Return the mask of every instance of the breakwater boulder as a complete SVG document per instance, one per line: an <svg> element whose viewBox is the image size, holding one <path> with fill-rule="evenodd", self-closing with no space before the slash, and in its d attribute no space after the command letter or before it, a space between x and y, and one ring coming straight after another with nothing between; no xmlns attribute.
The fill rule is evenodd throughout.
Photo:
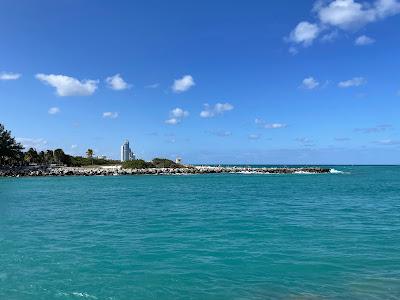
<svg viewBox="0 0 400 300"><path fill-rule="evenodd" d="M121 166L97 167L65 167L43 166L30 166L28 167L0 167L0 177L25 177L48 176L105 176L128 175L179 175L202 174L218 174L222 173L237 174L317 174L330 173L332 169L317 167L281 167L271 168L267 167L261 168L250 167L202 166L192 166L181 168L159 168L137 169L122 169Z"/></svg>

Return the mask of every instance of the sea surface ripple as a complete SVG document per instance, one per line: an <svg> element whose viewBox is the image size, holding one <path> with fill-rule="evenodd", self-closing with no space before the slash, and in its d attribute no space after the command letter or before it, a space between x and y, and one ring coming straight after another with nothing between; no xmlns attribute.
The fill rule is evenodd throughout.
<svg viewBox="0 0 400 300"><path fill-rule="evenodd" d="M185 176L58 177L54 178L0 178L0 299L271 299L400 299L400 167L378 166L336 167L342 174L298 175L217 174Z"/></svg>

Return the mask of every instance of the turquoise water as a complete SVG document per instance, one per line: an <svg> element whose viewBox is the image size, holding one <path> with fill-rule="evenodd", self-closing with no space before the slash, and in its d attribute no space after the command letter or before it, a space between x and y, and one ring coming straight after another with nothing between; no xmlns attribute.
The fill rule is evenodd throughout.
<svg viewBox="0 0 400 300"><path fill-rule="evenodd" d="M383 167L335 167L348 173L317 175L241 175L235 174L176 176L79 177L0 179L0 299L400 299L400 167Z"/></svg>

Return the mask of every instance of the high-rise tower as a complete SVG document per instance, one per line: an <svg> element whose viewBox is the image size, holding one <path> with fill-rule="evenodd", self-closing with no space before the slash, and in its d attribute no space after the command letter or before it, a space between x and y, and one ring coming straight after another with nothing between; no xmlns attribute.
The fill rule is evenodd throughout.
<svg viewBox="0 0 400 300"><path fill-rule="evenodd" d="M131 150L129 145L129 141L127 140L125 140L123 145L121 147L121 162L132 160L136 159L134 154Z"/></svg>

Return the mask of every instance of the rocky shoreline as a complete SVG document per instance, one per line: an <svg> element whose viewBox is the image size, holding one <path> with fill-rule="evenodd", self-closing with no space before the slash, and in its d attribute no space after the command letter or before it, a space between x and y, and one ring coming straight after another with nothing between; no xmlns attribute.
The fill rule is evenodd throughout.
<svg viewBox="0 0 400 300"><path fill-rule="evenodd" d="M0 167L0 177L25 177L48 176L107 176L130 175L179 175L202 174L223 173L246 174L318 174L331 173L331 168L311 167L289 167L267 168L241 167L225 167L203 166L194 166L182 168L160 168L138 169L123 169L119 166L97 167L65 167L43 166L31 166L27 167Z"/></svg>

